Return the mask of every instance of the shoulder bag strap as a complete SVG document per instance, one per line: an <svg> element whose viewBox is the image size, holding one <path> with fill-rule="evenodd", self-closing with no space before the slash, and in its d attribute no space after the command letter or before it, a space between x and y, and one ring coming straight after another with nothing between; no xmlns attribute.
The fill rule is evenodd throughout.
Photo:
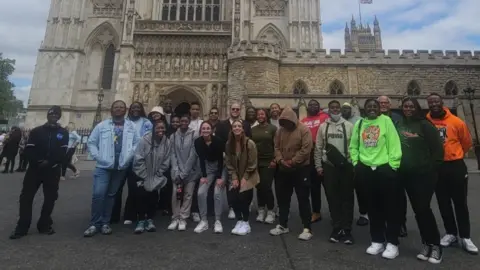
<svg viewBox="0 0 480 270"><path fill-rule="evenodd" d="M325 148L328 143L328 132L330 124L330 123L327 122L327 124L325 134L325 143L324 150Z"/></svg>
<svg viewBox="0 0 480 270"><path fill-rule="evenodd" d="M343 134L344 148L345 159L346 158L348 158L347 152L348 154L347 148L348 150L347 139L346 132L345 123L342 123L341 125Z"/></svg>
<svg viewBox="0 0 480 270"><path fill-rule="evenodd" d="M361 134L361 130L363 119L361 119L359 120L358 131L358 149L360 149Z"/></svg>

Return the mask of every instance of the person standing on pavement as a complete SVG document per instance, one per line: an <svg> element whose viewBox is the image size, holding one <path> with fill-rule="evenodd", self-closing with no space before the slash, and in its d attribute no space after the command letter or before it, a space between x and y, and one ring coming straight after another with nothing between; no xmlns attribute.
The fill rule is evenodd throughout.
<svg viewBox="0 0 480 270"><path fill-rule="evenodd" d="M274 139L277 129L275 126L269 123L268 118L267 111L263 109L258 109L256 118L258 122L258 125L252 128L252 135L251 139L255 142L258 155L257 159L258 161L258 171L260 179L260 182L257 186L258 215L256 221L270 224L274 223L276 215L274 211L275 202L272 187L273 180L276 168L275 156Z"/></svg>
<svg viewBox="0 0 480 270"><path fill-rule="evenodd" d="M111 107L111 118L100 122L93 130L88 139L87 145L89 153L96 162L96 167L93 174L92 211L91 216L90 225L84 233L84 237L90 237L95 235L99 229L102 234L107 235L112 233L110 222L116 195L119 191L122 183L125 179L128 170L131 166L135 150L140 139L138 130L133 122L125 118L127 110L126 103L121 100L116 100Z"/></svg>
<svg viewBox="0 0 480 270"><path fill-rule="evenodd" d="M236 102L231 104L230 109L230 114L229 119L219 122L216 127L215 134L218 138L222 140L224 146L228 140L228 137L231 131L233 121L237 120L241 120L241 105ZM241 121L243 122L243 128L246 136L251 138L252 134L251 128L250 124L245 121ZM228 193L227 195L228 204L230 208L228 216L229 219L235 219L235 214L232 207Z"/></svg>
<svg viewBox="0 0 480 270"><path fill-rule="evenodd" d="M136 177L133 191L133 203L138 221L134 231L135 234L140 234L144 232L154 232L156 229L153 220L155 213L159 190L166 185L167 181L166 173L170 166L171 154L171 143L165 134L167 122L162 121L158 121L154 123L154 128L153 132L147 133L140 141L136 149L133 164L133 171Z"/></svg>
<svg viewBox="0 0 480 270"><path fill-rule="evenodd" d="M209 118L208 120L212 126L213 133L215 136L216 126L220 121L219 118L219 111L217 107L213 107L212 109L211 107L209 114Z"/></svg>
<svg viewBox="0 0 480 270"><path fill-rule="evenodd" d="M334 243L342 241L346 244L353 244L354 240L351 232L352 228L354 203L354 176L353 165L351 164L348 146L350 142L353 126L354 125L342 117L340 103L336 100L331 100L328 105L330 118L322 123L317 134L315 152L315 164L318 174L324 176L323 184L325 189L326 194L333 226L333 230L330 236L329 240Z"/></svg>
<svg viewBox="0 0 480 270"><path fill-rule="evenodd" d="M297 197L300 215L303 225L303 232L297 237L301 240L308 240L312 238L311 227L311 208L309 199L310 189L310 156L313 144L310 129L305 125L299 121L295 113L290 107L286 107L279 118L280 128L277 132L274 140L275 150L275 158L279 171L275 179L275 188L279 210L279 223L274 229L270 230L270 234L276 236L289 233L288 224L292 192L295 191Z"/></svg>
<svg viewBox="0 0 480 270"><path fill-rule="evenodd" d="M65 177L67 168L70 168L74 173L74 178L78 178L80 174L80 172L72 163L72 159L78 145L81 141L81 137L78 134L75 129L75 125L72 121L68 125L67 129L69 132L69 137L68 148L65 161L62 167L62 171L61 180L65 180Z"/></svg>
<svg viewBox="0 0 480 270"><path fill-rule="evenodd" d="M422 110L418 101L414 98L408 97L402 100L402 104L403 118L397 123L396 127L400 137L402 149L402 157L399 170L399 178L410 200L415 216L422 240L423 246L421 251L417 256L418 259L435 263L440 263L442 260L442 249L440 245L440 236L437 224L432 210L430 206L437 182L438 177L437 171L442 165L444 153L443 146L438 131L433 124L422 115Z"/></svg>
<svg viewBox="0 0 480 270"><path fill-rule="evenodd" d="M162 114L165 118L166 124L167 122L167 127L171 125L171 120L174 115L172 104L172 100L170 99L166 99L164 102L162 111ZM162 108L162 107L158 106L155 107L159 107Z"/></svg>
<svg viewBox="0 0 480 270"><path fill-rule="evenodd" d="M197 102L192 102L190 105L190 123L189 128L191 128L195 133L195 137L198 137L200 132L200 126L203 122L203 121L200 117L200 110L201 108L199 103Z"/></svg>
<svg viewBox="0 0 480 270"><path fill-rule="evenodd" d="M201 220L194 230L197 233L201 233L208 230L209 226L207 218L207 198L209 187L213 184L215 184L214 191L214 210L215 214L214 233L223 233L223 227L221 221L221 217L223 210L223 199L222 193L226 192L225 188L227 180L224 171L224 159L223 155L225 151L225 145L223 141L216 136L212 135L212 127L208 121L205 121L200 127L200 137L197 138L194 143L196 153L199 159L201 174L197 197L198 199L198 206Z"/></svg>
<svg viewBox="0 0 480 270"><path fill-rule="evenodd" d="M256 117L256 109L253 107L249 107L246 109L246 113L245 120L251 127L252 128L258 124Z"/></svg>
<svg viewBox="0 0 480 270"><path fill-rule="evenodd" d="M27 167L28 163L27 159L25 155L25 147L27 143L28 139L28 134L25 130L22 134L22 138L19 145L19 164L17 170L16 168L16 172L25 172Z"/></svg>
<svg viewBox="0 0 480 270"><path fill-rule="evenodd" d="M148 119L144 108L142 103L138 102L133 102L130 106L127 117L128 120L134 123L136 131L140 139L147 133L151 132L152 128L152 122ZM133 164L131 162L129 167L127 169L125 178L121 184L116 196L115 203L113 208L112 217L112 223L120 222L121 209L123 193L123 188L126 182L127 183L128 190L136 188L133 186L136 178L133 173L131 165ZM132 203L134 199L128 195L125 202L124 213L124 225L130 225L135 219L135 212L133 203ZM132 179L132 181L128 181L128 177ZM129 183L132 185L128 185Z"/></svg>
<svg viewBox="0 0 480 270"><path fill-rule="evenodd" d="M196 182L200 177L200 168L197 155L195 151L194 143L196 138L194 129L189 128L190 118L187 114L180 118L180 126L175 133L171 135L170 139L172 144L171 169L172 189L171 187L172 197L172 202L171 200L173 214L171 223L168 227L169 230L174 230L178 228L179 232L186 230L186 221L190 214L193 194Z"/></svg>
<svg viewBox="0 0 480 270"><path fill-rule="evenodd" d="M468 171L464 159L465 154L469 151L472 146L472 139L466 123L451 113L449 109L445 107L442 98L437 94L431 94L427 99L430 112L427 114L427 118L435 125L439 132L441 140L443 144L444 152L443 164L438 169L439 176L436 188L436 195L440 212L442 217L446 232L446 235L441 239L440 244L444 247L448 247L460 240L460 246L469 253L474 254L478 254L478 249L470 238L470 221L467 198L468 190ZM451 206L453 201L454 209Z"/></svg>
<svg viewBox="0 0 480 270"><path fill-rule="evenodd" d="M398 178L397 172L402 156L401 145L398 133L391 119L387 116L380 114L380 103L374 99L367 99L364 106L366 117L358 122L354 127L349 147L352 162L355 167L355 174L365 185L369 203L370 233L372 242L366 253L372 255L377 255L381 253L385 259L395 259L399 253L398 248L401 223L399 214L401 197L404 192Z"/></svg>
<svg viewBox="0 0 480 270"><path fill-rule="evenodd" d="M312 216L311 219L312 223L314 223L322 220L321 211L321 188L323 180L323 175L319 175L315 167L314 156L315 142L318 130L321 124L325 122L329 118L328 114L320 110L320 105L318 101L314 100L310 100L308 104L307 111L307 117L306 117L300 121L309 128L312 136L312 142L314 143L310 157L310 163L311 171L310 169L311 193Z"/></svg>
<svg viewBox="0 0 480 270"><path fill-rule="evenodd" d="M25 148L25 154L29 161L29 166L25 175L19 201L19 218L14 232L10 235L10 239L17 239L27 235L32 219L32 206L34 198L40 186L43 185L44 202L42 208L41 215L37 223L37 228L40 234L51 235L55 233L51 216L54 208L55 202L58 198L58 192L61 169L62 164L65 160L69 137L68 131L63 128L57 123L61 116L62 112L60 106L52 106L47 113L47 123L30 131L30 136Z"/></svg>
<svg viewBox="0 0 480 270"><path fill-rule="evenodd" d="M281 109L279 104L275 103L272 103L270 106L270 124L271 124L277 127L277 129L280 127L279 122L279 117L281 113Z"/></svg>
<svg viewBox="0 0 480 270"><path fill-rule="evenodd" d="M352 106L350 103L346 102L342 105L341 109L341 113L343 118L348 121L353 125L355 125L356 122L361 119L361 117L356 115L353 115L352 110Z"/></svg>
<svg viewBox="0 0 480 270"><path fill-rule="evenodd" d="M226 166L232 178L229 190L232 200L232 204L238 221L230 233L237 235L245 235L251 233L251 228L249 223L250 209L250 205L253 198L254 188L259 182L259 177L257 167L257 150L254 141L245 136L242 121L237 120L232 123L232 130L226 145Z"/></svg>
<svg viewBox="0 0 480 270"><path fill-rule="evenodd" d="M15 164L15 160L19 150L19 145L22 137L22 133L19 127L14 126L16 127L12 127L7 140L5 141L4 146L2 153L2 155L6 157L6 161L5 166L3 173L5 174L10 172L11 173L15 172L14 171Z"/></svg>

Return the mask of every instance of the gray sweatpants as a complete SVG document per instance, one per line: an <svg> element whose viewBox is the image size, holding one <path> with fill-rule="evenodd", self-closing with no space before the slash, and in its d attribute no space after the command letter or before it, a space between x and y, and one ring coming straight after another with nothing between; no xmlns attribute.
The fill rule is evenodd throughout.
<svg viewBox="0 0 480 270"><path fill-rule="evenodd" d="M214 184L216 185L216 176L215 178L217 167L218 167L217 162L212 162L206 161L206 167L208 183L203 184L201 183L199 184L198 193L198 203L199 213L202 220L207 220L207 213L208 209L207 202L208 191L211 185ZM226 192L228 185L228 174L225 167L222 173L222 178L225 182L225 185L222 187L215 186L214 191L214 202L215 220L221 220L222 213L224 212L226 208L228 209L226 197Z"/></svg>

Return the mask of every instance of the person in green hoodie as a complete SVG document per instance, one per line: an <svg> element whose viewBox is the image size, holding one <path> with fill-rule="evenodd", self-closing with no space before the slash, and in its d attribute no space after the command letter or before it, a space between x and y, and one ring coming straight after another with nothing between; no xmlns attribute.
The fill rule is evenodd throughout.
<svg viewBox="0 0 480 270"><path fill-rule="evenodd" d="M382 257L389 259L393 259L397 257L399 253L398 248L401 222L399 212L399 203L401 196L402 189L397 176L397 171L400 166L402 155L401 145L398 133L390 117L380 114L380 103L374 99L367 99L364 105L366 117L358 121L355 125L353 130L349 148L352 162L355 168L355 172L360 181L366 184L366 189L368 196L369 203L370 233L372 241L371 245L367 248L366 253L372 255L377 255L382 253ZM385 248L385 241L387 244Z"/></svg>
<svg viewBox="0 0 480 270"><path fill-rule="evenodd" d="M272 185L276 167L275 156L274 139L277 129L275 125L269 123L267 111L264 109L258 109L256 113L257 125L252 128L252 135L251 139L255 142L257 148L258 158L258 170L260 177L260 182L257 186L258 215L256 221L270 224L274 223L276 215L274 211L274 196L272 190Z"/></svg>
<svg viewBox="0 0 480 270"><path fill-rule="evenodd" d="M399 178L406 191L412 206L423 243L423 247L421 251L417 256L418 259L435 263L440 263L442 259L442 249L440 245L440 235L436 221L430 205L437 182L437 176L436 172L438 168L443 162L444 149L438 131L433 124L424 117L421 112L421 107L418 101L413 98L408 97L402 100L403 117L398 121L396 126L399 134L402 145L402 154L401 165L399 171Z"/></svg>

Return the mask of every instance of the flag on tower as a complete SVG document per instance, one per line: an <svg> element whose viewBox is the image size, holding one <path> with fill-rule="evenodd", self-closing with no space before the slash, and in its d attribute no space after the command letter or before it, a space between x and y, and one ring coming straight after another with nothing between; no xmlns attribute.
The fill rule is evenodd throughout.
<svg viewBox="0 0 480 270"><path fill-rule="evenodd" d="M373 0L360 0L360 3L363 4L372 4L373 2Z"/></svg>

